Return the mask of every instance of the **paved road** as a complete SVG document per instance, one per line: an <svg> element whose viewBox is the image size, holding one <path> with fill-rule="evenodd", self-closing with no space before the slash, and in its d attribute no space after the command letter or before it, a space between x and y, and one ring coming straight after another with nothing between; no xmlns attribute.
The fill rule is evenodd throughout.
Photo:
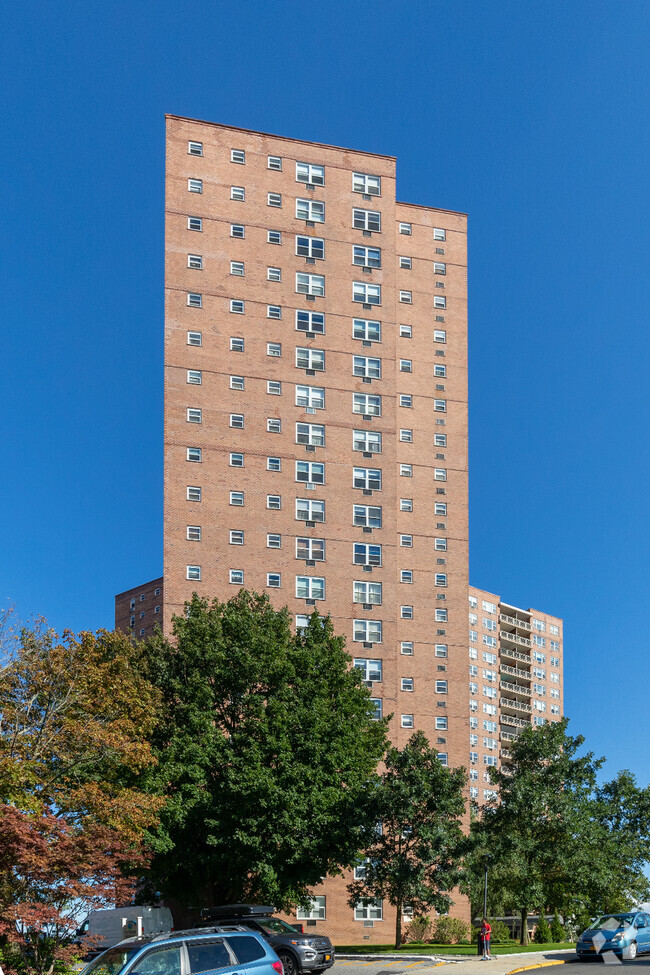
<svg viewBox="0 0 650 975"><path fill-rule="evenodd" d="M439 962L429 961L411 961L406 956L403 960L387 961L379 959L369 960L337 960L334 966L329 970L328 975L403 975L428 975ZM439 971L435 975L442 975Z"/></svg>
<svg viewBox="0 0 650 975"><path fill-rule="evenodd" d="M528 955L522 954L494 957L491 963L483 963L475 956L457 956L454 960L443 964L428 960L408 962L408 958L392 961L378 959L368 960L338 960L327 975L483 975L485 969L486 975L505 975L515 969L529 965L543 964L544 968L539 970L540 975L596 975L599 966L605 964L611 967L625 965L620 975L650 975L650 956L641 956L633 961L620 962L616 957L598 958L588 962L576 962L574 952L558 952L553 959L553 953ZM571 966L568 971L562 972L566 964ZM557 966L551 963L557 959Z"/></svg>

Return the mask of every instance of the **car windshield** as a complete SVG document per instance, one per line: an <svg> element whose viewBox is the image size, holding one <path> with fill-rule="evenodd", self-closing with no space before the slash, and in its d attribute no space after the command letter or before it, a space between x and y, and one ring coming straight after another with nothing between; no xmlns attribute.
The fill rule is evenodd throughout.
<svg viewBox="0 0 650 975"><path fill-rule="evenodd" d="M625 927L633 922L635 914L630 913L614 915L612 914L600 916L591 926L592 930L598 929L601 930L615 930L621 927Z"/></svg>
<svg viewBox="0 0 650 975"><path fill-rule="evenodd" d="M123 947L117 946L109 949L93 960L84 970L84 975L116 975L120 972L133 956L142 947L141 943Z"/></svg>
<svg viewBox="0 0 650 975"><path fill-rule="evenodd" d="M284 934L289 933L293 934L297 933L297 928L277 918L263 918L259 919L256 919L258 924L266 931L269 933L273 933Z"/></svg>

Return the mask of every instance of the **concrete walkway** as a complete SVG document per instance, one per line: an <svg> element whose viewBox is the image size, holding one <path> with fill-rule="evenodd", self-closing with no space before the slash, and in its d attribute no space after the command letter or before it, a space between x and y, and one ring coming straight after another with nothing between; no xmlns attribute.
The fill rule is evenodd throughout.
<svg viewBox="0 0 650 975"><path fill-rule="evenodd" d="M567 963L576 959L575 950L569 949L522 953L501 953L496 949L490 961L484 961L476 955L468 956L417 953L373 954L371 950L365 955L355 955L337 954L336 967L364 968L369 975L375 967L384 975L396 975L403 972L407 975L416 975L432 968L455 967L454 975L505 975L521 969L539 968Z"/></svg>

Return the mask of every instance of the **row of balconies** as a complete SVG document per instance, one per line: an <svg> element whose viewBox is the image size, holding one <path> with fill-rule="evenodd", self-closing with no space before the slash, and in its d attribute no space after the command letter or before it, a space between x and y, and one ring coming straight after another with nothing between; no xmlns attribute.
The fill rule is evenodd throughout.
<svg viewBox="0 0 650 975"><path fill-rule="evenodd" d="M529 639L521 636L516 633L512 633L504 630L501 627L500 632L500 637L507 640L523 646L531 647L533 642Z"/></svg>
<svg viewBox="0 0 650 975"><path fill-rule="evenodd" d="M506 680L500 680L499 685L502 690L515 694L531 697L532 693L530 687L523 686Z"/></svg>
<svg viewBox="0 0 650 975"><path fill-rule="evenodd" d="M500 702L501 708L506 707L512 709L531 713L533 709L531 705L513 698L514 699L505 698L501 695Z"/></svg>
<svg viewBox="0 0 650 975"><path fill-rule="evenodd" d="M501 656L506 656L526 663L530 665L531 664L531 660L530 656L522 653L513 649L502 645L500 651Z"/></svg>
<svg viewBox="0 0 650 975"><path fill-rule="evenodd" d="M521 679L527 680L531 681L531 674L527 671L522 670L518 668L509 666L504 664L500 664L500 672L508 674L514 676Z"/></svg>
<svg viewBox="0 0 650 975"><path fill-rule="evenodd" d="M508 624L513 625L517 627L526 629L530 631L532 627L530 622L501 613L499 617L500 622L504 622Z"/></svg>
<svg viewBox="0 0 650 975"><path fill-rule="evenodd" d="M503 714L500 717L501 724L503 724L514 727L518 727L522 728L530 726L530 721L512 716L513 715Z"/></svg>

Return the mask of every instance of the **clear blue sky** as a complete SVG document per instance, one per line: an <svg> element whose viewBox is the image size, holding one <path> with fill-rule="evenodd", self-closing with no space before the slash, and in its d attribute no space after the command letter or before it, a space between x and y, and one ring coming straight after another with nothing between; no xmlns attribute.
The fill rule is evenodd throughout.
<svg viewBox="0 0 650 975"><path fill-rule="evenodd" d="M373 4L195 0L117 0L113 3L23 0L3 7L0 24L1 159L0 305L2 322L0 420L2 426L0 594L24 617L40 612L58 629L112 626L114 593L158 575L162 564L163 114L167 112L398 156L398 198L470 213L470 452L471 580L518 605L538 607L566 618L566 710L595 752L609 755L608 772L629 766L647 783L648 673L648 339L650 159L649 94L650 6L646 0L377 0Z"/></svg>

